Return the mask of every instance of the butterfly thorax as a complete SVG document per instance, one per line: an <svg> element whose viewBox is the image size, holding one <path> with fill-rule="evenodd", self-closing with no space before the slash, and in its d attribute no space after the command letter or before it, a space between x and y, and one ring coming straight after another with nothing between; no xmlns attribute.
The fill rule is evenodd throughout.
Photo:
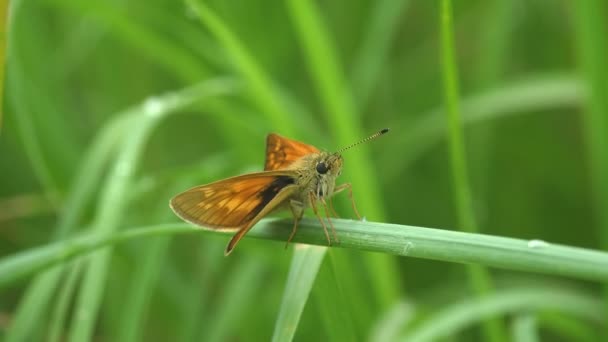
<svg viewBox="0 0 608 342"><path fill-rule="evenodd" d="M335 188L336 178L340 175L343 163L343 159L341 155L333 153L322 152L306 155L297 160L286 169L295 171L296 177L295 183L300 189L297 191L295 199L303 203L308 203L308 199L311 193L315 200L322 200L332 196Z"/></svg>

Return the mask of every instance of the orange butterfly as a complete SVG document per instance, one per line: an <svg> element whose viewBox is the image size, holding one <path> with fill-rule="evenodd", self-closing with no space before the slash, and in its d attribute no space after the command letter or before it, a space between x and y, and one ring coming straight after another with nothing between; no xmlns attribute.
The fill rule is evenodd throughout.
<svg viewBox="0 0 608 342"><path fill-rule="evenodd" d="M367 138L334 153L319 151L316 147L273 134L267 136L266 158L264 171L229 178L205 185L195 187L173 197L170 202L170 207L182 219L196 225L218 230L237 231L226 247L225 255L230 254L240 240L259 220L278 208L288 207L294 216L294 226L287 242L291 241L296 232L298 221L302 218L305 208L310 205L322 224L327 241L331 246L331 240L324 222L317 210L317 202L322 203L335 240L339 241L329 215L330 210L336 216L331 201L331 196L348 188L352 205L356 215L360 218L355 206L350 182L335 187L335 181L341 172L343 160L340 152L386 133L389 129L384 129Z"/></svg>

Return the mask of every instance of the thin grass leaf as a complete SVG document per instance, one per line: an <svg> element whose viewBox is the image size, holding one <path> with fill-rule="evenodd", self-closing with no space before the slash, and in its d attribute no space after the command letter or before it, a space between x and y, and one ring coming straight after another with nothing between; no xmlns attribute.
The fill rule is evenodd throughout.
<svg viewBox="0 0 608 342"><path fill-rule="evenodd" d="M10 70L7 74L7 84L9 100L13 107L16 129L24 146L25 153L29 161L38 180L43 186L45 193L53 203L57 201L58 188L58 182L51 171L43 152L42 146L36 133L32 116L32 108L33 104L26 100L28 92L26 83L28 79L22 62L24 59L19 48L19 32L17 23L21 21L24 16L22 13L25 1L18 1L7 2L8 7L10 4L9 12L10 16L9 21L11 28L9 35L7 50L7 59L11 61L11 66Z"/></svg>
<svg viewBox="0 0 608 342"><path fill-rule="evenodd" d="M141 341L145 328L144 324L149 303L160 273L162 262L165 259L170 241L169 237L159 237L147 243L138 254L136 261L138 263L131 280L130 286L126 290L126 298L124 309L121 313L122 317L118 317L118 328L116 332L116 341Z"/></svg>
<svg viewBox="0 0 608 342"><path fill-rule="evenodd" d="M366 324L362 326L358 326L356 322L355 316L360 316L360 312L354 312L354 310L368 310L369 306L369 298L366 302L364 299L353 301L348 298L358 298L351 296L353 292L360 293L360 289L349 286L356 280L352 273L353 269L342 269L342 267L352 266L347 255L334 249L330 249L329 253L321 267L312 294L316 308L315 313L320 319L324 328L324 340L328 340L332 341L344 339L350 341L362 340ZM358 303L358 307L354 306Z"/></svg>
<svg viewBox="0 0 608 342"><path fill-rule="evenodd" d="M570 341L593 342L602 340L599 332L589 328L588 324L580 319L579 319L554 312L544 312L537 315L538 321L538 325L543 328L554 332L555 334L563 336Z"/></svg>
<svg viewBox="0 0 608 342"><path fill-rule="evenodd" d="M458 228L467 232L479 232L474 212L472 202L473 201L466 161L466 156L460 111L458 75L452 29L452 0L442 0L439 14L441 19L442 69L444 88L445 111L448 128L448 142L453 190L458 220ZM472 287L478 296L483 296L492 292L493 285L489 273L484 268L474 265L468 266L469 280ZM506 340L506 331L499 320L488 320L482 325L486 340L497 342Z"/></svg>
<svg viewBox="0 0 608 342"><path fill-rule="evenodd" d="M91 229L96 232L103 234L110 234L117 229L126 211L128 197L126 193L132 181L140 157L144 151L147 140L153 130L162 119L172 112L188 106L202 98L230 93L234 91L234 84L228 79L213 79L183 90L147 100L144 104L131 109L127 111L139 116L130 131L129 135L124 138L124 146L115 163L101 194L96 216ZM69 339L73 341L89 340L92 336L93 329L103 292L111 254L111 250L102 250L93 255L90 264L85 273L76 306L76 311Z"/></svg>
<svg viewBox="0 0 608 342"><path fill-rule="evenodd" d="M447 230L381 223L335 219L334 225L341 240L339 247L457 263L476 264L493 267L544 274L560 275L574 278L601 281L608 281L608 253L599 251L548 243L540 240L525 240ZM21 252L0 260L0 289L13 284L26 277L40 271L103 247L146 236L157 236L186 233L228 234L211 230L205 230L186 224L164 224L131 229L109 235L94 232L78 237ZM266 219L261 221L248 233L247 237L285 242L289 236L292 226L291 220L273 219ZM317 220L303 219L293 240L295 242L325 246L327 242L321 226Z"/></svg>
<svg viewBox="0 0 608 342"><path fill-rule="evenodd" d="M54 233L54 241L58 241L73 233L84 214L85 210L99 183L106 164L117 146L118 141L133 118L129 115L115 117L100 131L91 144L81 165L65 202L63 209L59 214L57 226ZM59 282L62 271L61 267L49 270L39 276L27 287L16 310L10 327L6 336L6 342L13 342L21 341L38 329L41 319L48 311L47 307L54 290Z"/></svg>
<svg viewBox="0 0 608 342"><path fill-rule="evenodd" d="M605 16L608 10L605 1L599 0L577 2L575 10L577 22L576 28L578 32L579 52L583 71L589 90L589 97L586 106L586 112L582 118L585 132L588 158L590 167L591 185L596 217L598 224L599 234L603 248L608 250L608 194L608 155L605 151L608 147L608 89L608 67L605 62L608 57L608 44L605 37L608 32L606 28L608 21ZM608 282L604 289L604 300L607 318L608 316Z"/></svg>
<svg viewBox="0 0 608 342"><path fill-rule="evenodd" d="M72 299L74 293L77 287L77 281L80 274L81 274L83 263L82 261L77 261L68 271L69 273L60 289L54 309L50 317L51 317L48 330L48 342L60 342L62 339L69 311L69 305Z"/></svg>
<svg viewBox="0 0 608 342"><path fill-rule="evenodd" d="M180 304L181 304L182 319L176 330L176 341L188 342L197 340L200 335L201 327L207 324L206 315L213 316L211 304L212 286L214 279L218 279L223 271L222 264L223 253L225 246L214 241L208 241L203 239L200 244L200 248L198 254L200 261L200 271L193 281L184 286L183 293L189 295L185 296L181 296Z"/></svg>
<svg viewBox="0 0 608 342"><path fill-rule="evenodd" d="M202 336L201 341L226 341L238 333L238 329L234 330L246 317L243 316L247 313L242 309L245 307L250 307L253 300L264 283L264 265L257 260L252 258L241 258L237 262L232 272L225 281L225 289L219 297L213 314L209 315L210 319L207 323L205 330L200 331Z"/></svg>
<svg viewBox="0 0 608 342"><path fill-rule="evenodd" d="M531 78L505 85L463 98L461 108L463 124L465 128L477 123L501 119L544 110L579 106L584 100L587 93L583 83L577 78L563 74L549 74L547 75L537 75ZM394 146L401 151L400 158L395 158L390 154L385 154L383 159L378 163L392 166L383 171L385 182L390 183L396 181L404 169L445 137L446 128L444 108L436 108L424 114L415 122L405 122L393 123L394 131L401 133L397 135L386 135L387 145Z"/></svg>
<svg viewBox="0 0 608 342"><path fill-rule="evenodd" d="M411 342L434 341L443 337L454 336L466 328L490 317L496 317L506 314L527 311L558 311L562 313L582 318L595 323L601 323L603 317L602 308L596 297L587 295L576 291L552 288L522 288L496 291L484 298L469 299L448 306L431 316L420 325L410 330L401 340Z"/></svg>
<svg viewBox="0 0 608 342"><path fill-rule="evenodd" d="M409 0L382 0L373 2L373 8L370 14L369 25L365 29L357 55L353 64L351 74L353 91L358 107L362 109L367 104L368 100L371 95L381 73L383 65L386 61L390 46L397 32L399 21L408 5Z"/></svg>
<svg viewBox="0 0 608 342"><path fill-rule="evenodd" d="M362 129L357 123L357 111L343 74L343 69L339 62L336 50L325 27L322 22L320 13L312 1L291 0L287 2L290 15L307 59L309 69L314 79L317 93L325 110L328 123L335 135L338 143L345 146L359 140L363 136ZM364 146L360 146L357 152L349 155L349 164L352 169L348 173L351 177L353 186L360 198L358 202L367 217L380 220L385 217L382 201L373 168ZM395 276L397 267L393 259L380 255L369 255L364 261L368 272L373 275L371 279L375 295L383 307L388 307L400 292L400 279Z"/></svg>
<svg viewBox="0 0 608 342"><path fill-rule="evenodd" d="M306 304L313 285L327 249L327 247L300 245L295 245L290 267L284 292L276 322L272 339L273 342L293 340L302 313Z"/></svg>
<svg viewBox="0 0 608 342"><path fill-rule="evenodd" d="M516 1L509 1L493 0L488 2L490 9L488 14L484 18L486 30L480 30L479 60L476 64L475 89L488 89L496 84L500 84L508 69L510 60L508 52L513 43L513 32L516 25L517 17L515 11L516 6L521 5ZM486 224L487 215L483 215L491 201L489 195L491 180L492 155L495 155L497 126L493 121L479 128L472 134L468 134L470 174L473 189L475 189L475 198L474 202L477 213L478 224L482 226Z"/></svg>
<svg viewBox="0 0 608 342"><path fill-rule="evenodd" d="M416 314L416 308L411 303L401 300L396 303L393 307L380 317L374 326L369 340L372 342L396 341L401 333L410 323L414 318Z"/></svg>
<svg viewBox="0 0 608 342"><path fill-rule="evenodd" d="M520 342L539 342L537 324L535 315L528 313L522 313L515 317L512 323L512 340Z"/></svg>
<svg viewBox="0 0 608 342"><path fill-rule="evenodd" d="M5 72L5 62L6 60L8 43L7 43L9 23L8 18L9 3L7 0L4 5L0 5L0 130L1 130L3 121L4 109L4 94Z"/></svg>
<svg viewBox="0 0 608 342"><path fill-rule="evenodd" d="M289 136L294 136L295 130L294 126L286 118L286 112L284 106L278 97L271 80L251 56L238 39L215 13L205 4L198 0L186 0L186 2L202 22L211 32L224 47L240 72L249 85L249 89L251 92L251 99L259 108L261 112L274 127L283 134Z"/></svg>
<svg viewBox="0 0 608 342"><path fill-rule="evenodd" d="M88 2L69 0L48 0L46 3L57 8L76 12L98 22L118 39L122 40L129 46L141 50L147 57L151 58L168 70L175 73L184 82L191 83L210 75L210 71L206 68L200 59L172 42L152 33L135 20L126 16L126 11L122 11L110 2Z"/></svg>

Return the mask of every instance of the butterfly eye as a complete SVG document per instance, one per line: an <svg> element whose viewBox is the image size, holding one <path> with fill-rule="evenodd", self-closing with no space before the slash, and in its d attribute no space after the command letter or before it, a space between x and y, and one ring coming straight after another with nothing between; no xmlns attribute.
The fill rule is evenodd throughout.
<svg viewBox="0 0 608 342"><path fill-rule="evenodd" d="M316 169L319 174L323 174L327 173L328 169L327 165L323 162L321 162L317 164Z"/></svg>

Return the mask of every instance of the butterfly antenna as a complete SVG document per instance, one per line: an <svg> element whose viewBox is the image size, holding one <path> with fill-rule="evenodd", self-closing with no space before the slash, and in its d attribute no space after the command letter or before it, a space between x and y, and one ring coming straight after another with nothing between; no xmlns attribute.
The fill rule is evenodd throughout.
<svg viewBox="0 0 608 342"><path fill-rule="evenodd" d="M388 132L390 130L387 128L385 128L364 139L358 142L354 143L339 150L335 153L340 153L351 148L356 146L374 139Z"/></svg>

